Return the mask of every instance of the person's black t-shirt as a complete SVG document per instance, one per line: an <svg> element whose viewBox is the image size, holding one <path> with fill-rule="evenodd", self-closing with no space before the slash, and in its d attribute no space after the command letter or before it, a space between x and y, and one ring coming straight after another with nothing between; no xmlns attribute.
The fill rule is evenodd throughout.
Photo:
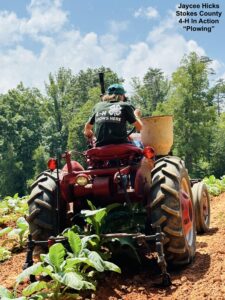
<svg viewBox="0 0 225 300"><path fill-rule="evenodd" d="M89 124L95 124L96 146L101 146L109 144L113 144L126 143L127 141L127 127L126 123L127 121L131 124L135 122L136 118L134 114L134 107L130 104L126 102L118 102L100 102L96 104L93 110L93 113L89 120Z"/></svg>

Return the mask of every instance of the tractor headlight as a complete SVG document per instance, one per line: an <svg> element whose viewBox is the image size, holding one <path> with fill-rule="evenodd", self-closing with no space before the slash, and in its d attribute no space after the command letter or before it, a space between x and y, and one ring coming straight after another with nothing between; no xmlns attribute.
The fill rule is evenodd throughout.
<svg viewBox="0 0 225 300"><path fill-rule="evenodd" d="M85 174L81 174L77 176L75 180L75 183L81 186L84 186L88 184L89 183L89 179L87 175Z"/></svg>

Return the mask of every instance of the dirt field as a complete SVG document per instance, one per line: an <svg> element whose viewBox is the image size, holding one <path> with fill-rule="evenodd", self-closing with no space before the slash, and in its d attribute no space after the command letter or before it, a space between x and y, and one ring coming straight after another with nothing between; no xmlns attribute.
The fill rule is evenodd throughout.
<svg viewBox="0 0 225 300"><path fill-rule="evenodd" d="M155 277L152 270L156 269L153 261L152 266L147 267L136 275L128 274L119 275L111 274L100 279L96 294L83 297L82 299L114 300L119 299L127 300L166 299L193 300L210 299L214 300L225 299L225 193L217 197L212 198L211 203L211 229L209 233L197 237L197 249L195 261L189 266L184 269L178 271L170 270L172 281L172 286L166 289L160 288L156 288L154 281ZM14 282L17 275L20 271L25 259L25 252L18 254L14 254L10 260L0 264L0 284L10 288Z"/></svg>

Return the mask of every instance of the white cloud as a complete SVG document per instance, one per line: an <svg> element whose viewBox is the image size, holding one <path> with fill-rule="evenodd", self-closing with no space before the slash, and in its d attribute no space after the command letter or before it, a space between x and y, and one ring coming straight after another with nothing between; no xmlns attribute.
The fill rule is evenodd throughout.
<svg viewBox="0 0 225 300"><path fill-rule="evenodd" d="M42 33L52 33L59 32L67 21L67 13L61 9L61 1L57 0L32 0L30 5L27 8L30 18L23 18L19 19L15 13L6 11L0 11L0 47L7 46L7 45L22 41L24 39L24 35L29 34L34 39L38 34Z"/></svg>
<svg viewBox="0 0 225 300"><path fill-rule="evenodd" d="M67 21L67 16L68 14L62 10L61 5L61 1L39 0L32 0L30 5L26 8L30 14L30 19L26 21L23 25L23 31L32 34L36 34L40 32L58 32L63 26Z"/></svg>
<svg viewBox="0 0 225 300"><path fill-rule="evenodd" d="M13 12L0 12L0 41L3 48L0 47L0 67L2 76L0 78L0 92L7 92L7 90L14 87L21 81L27 86L40 88L43 92L44 86L44 81L47 81L49 72L55 73L60 67L70 68L76 74L82 69L99 67L103 65L110 68L126 79L125 87L130 93L131 89L129 82L131 78L137 76L142 78L149 67L156 68L161 68L169 76L178 66L183 55L192 51L196 51L200 55L206 55L205 51L196 41L185 39L177 30L176 20L173 13L169 12L167 17L159 22L158 26L153 28L142 42L134 43L130 45L120 42L118 35L119 31L126 30L127 23L111 21L110 32L101 36L94 32L90 32L83 35L77 30L67 30L65 26L68 20L66 11L62 11L61 0L50 1L38 0L33 0L29 6L29 18L21 19ZM23 42L27 34L40 45L38 54L24 47ZM214 61L214 68L219 68L221 64L217 61ZM54 13L58 16L56 19ZM9 45L8 49L5 45Z"/></svg>
<svg viewBox="0 0 225 300"><path fill-rule="evenodd" d="M150 6L146 8L141 7L137 10L134 13L134 17L136 18L140 17L144 17L148 19L154 19L159 17L159 14L157 10L153 7Z"/></svg>
<svg viewBox="0 0 225 300"><path fill-rule="evenodd" d="M19 46L12 50L9 50L7 54L2 54L1 52L0 68L2 71L2 75L0 79L1 92L7 92L7 90L14 87L21 81L25 81L26 83L33 84L33 86L37 86L32 79L37 66L37 59L33 53L33 52L26 49L20 46ZM40 73L35 75L41 75Z"/></svg>
<svg viewBox="0 0 225 300"><path fill-rule="evenodd" d="M169 11L168 16L164 19L155 27L150 31L145 41L141 43L136 44L132 45L129 53L124 62L122 70L123 76L126 78L130 78L134 76L143 77L149 67L156 68L161 68L165 72L167 76L170 76L176 69L179 65L181 60L184 55L194 51L200 55L206 55L205 50L199 46L197 42L193 40L186 40L181 34L177 33L177 25L175 16L173 12ZM131 89L128 83L127 89L130 91Z"/></svg>
<svg viewBox="0 0 225 300"><path fill-rule="evenodd" d="M119 33L119 32L127 30L129 23L128 21L119 21L121 22L113 20L111 21L110 22L110 31L115 34Z"/></svg>
<svg viewBox="0 0 225 300"><path fill-rule="evenodd" d="M20 26L23 21L23 20L18 19L15 13L13 12L2 11L1 13L0 11L0 47L4 46L9 45L22 40L22 37L19 31L20 31Z"/></svg>

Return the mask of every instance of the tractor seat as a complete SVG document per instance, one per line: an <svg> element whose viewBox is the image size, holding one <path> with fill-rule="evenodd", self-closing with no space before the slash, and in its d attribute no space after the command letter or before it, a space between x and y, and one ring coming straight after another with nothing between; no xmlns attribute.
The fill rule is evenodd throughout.
<svg viewBox="0 0 225 300"><path fill-rule="evenodd" d="M85 152L85 155L89 158L93 160L110 160L118 158L122 159L124 158L128 158L137 155L141 155L143 154L143 150L130 143L125 143L121 144L112 144L100 147L91 148Z"/></svg>

